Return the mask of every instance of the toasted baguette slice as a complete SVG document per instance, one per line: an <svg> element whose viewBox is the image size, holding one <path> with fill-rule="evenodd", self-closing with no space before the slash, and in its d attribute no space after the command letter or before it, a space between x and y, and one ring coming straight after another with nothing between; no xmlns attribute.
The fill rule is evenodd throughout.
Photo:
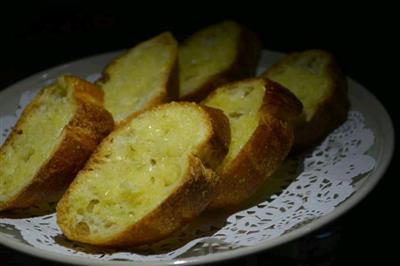
<svg viewBox="0 0 400 266"><path fill-rule="evenodd" d="M103 93L94 85L75 77L69 76L62 76L53 84L43 89L25 109L10 135L0 150L0 210L16 208L29 207L34 205L59 199L78 171L84 164L99 143L113 129L113 121L111 116L102 106Z"/></svg>
<svg viewBox="0 0 400 266"><path fill-rule="evenodd" d="M105 108L112 114L115 121L118 125L140 112L146 109L164 102L169 98L174 99L178 97L178 93L177 52L177 42L169 32L165 32L149 40L142 42L117 58L109 65L105 68L102 78L95 83L103 89L105 96Z"/></svg>
<svg viewBox="0 0 400 266"><path fill-rule="evenodd" d="M183 42L179 49L179 68L180 98L184 100L190 100L199 101L206 97L210 91L223 84L232 81L254 76L261 52L261 45L259 40L256 35L237 23L232 21L225 21L218 24L207 27L195 33Z"/></svg>
<svg viewBox="0 0 400 266"><path fill-rule="evenodd" d="M320 50L310 50L302 52L289 54L261 75L279 83L287 88L298 97L304 107L302 116L298 119L295 131L295 140L294 151L301 150L315 144L323 138L346 119L349 106L349 101L347 97L347 85L345 77L340 68L330 53Z"/></svg>
<svg viewBox="0 0 400 266"><path fill-rule="evenodd" d="M149 243L162 239L196 216L206 207L214 193L214 186L218 179L212 170L222 161L228 150L230 135L228 120L221 111L204 107L191 103L171 103L156 107L139 115L109 135L76 178L57 206L57 222L68 239L103 246L128 246Z"/></svg>
<svg viewBox="0 0 400 266"><path fill-rule="evenodd" d="M208 106L220 109L228 116L231 128L231 142L228 154L216 172L221 176L217 189L217 194L210 204L209 209L221 208L230 209L238 207L241 203L252 195L257 189L281 164L291 149L294 138L290 121L300 114L302 109L301 103L287 90L275 82L258 78L231 83L220 87L205 99L203 103Z"/></svg>

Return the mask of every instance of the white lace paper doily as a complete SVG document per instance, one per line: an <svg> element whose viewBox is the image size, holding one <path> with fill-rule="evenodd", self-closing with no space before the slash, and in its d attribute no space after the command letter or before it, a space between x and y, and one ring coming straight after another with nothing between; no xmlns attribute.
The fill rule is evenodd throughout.
<svg viewBox="0 0 400 266"><path fill-rule="evenodd" d="M365 127L363 114L357 111L350 111L346 122L333 132L318 146L309 152L287 160L278 172L272 176L261 191L255 196L250 204L241 211L227 217L220 214L206 213L190 224L183 230L170 238L154 245L141 247L134 250L115 251L98 249L69 241L62 234L56 223L55 214L39 215L27 218L16 214L12 217L0 216L0 229L18 230L20 236L10 236L37 248L52 252L56 252L67 255L83 257L105 261L110 260L124 260L155 261L171 260L180 257L196 256L236 249L243 246L251 246L282 235L291 230L329 213L355 191L354 182L362 181L362 177L375 167L375 159L366 154L374 142L374 135L372 131ZM0 117L0 146L3 142L15 123L22 109L36 94L37 90L28 90L22 94L16 114ZM88 81L98 78L98 74L87 76Z"/></svg>

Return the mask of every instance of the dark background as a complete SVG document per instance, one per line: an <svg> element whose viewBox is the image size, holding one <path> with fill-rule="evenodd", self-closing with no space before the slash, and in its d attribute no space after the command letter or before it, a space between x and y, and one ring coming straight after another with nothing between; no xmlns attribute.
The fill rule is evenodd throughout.
<svg viewBox="0 0 400 266"><path fill-rule="evenodd" d="M310 9L286 3L278 7L272 6L267 2L262 5L246 4L242 3L232 8L220 8L200 2L182 2L180 11L172 11L156 3L147 8L127 7L114 8L109 6L104 6L73 8L28 6L22 3L17 7L3 7L0 19L1 47L0 74L0 89L4 88L16 81L42 70L82 57L129 47L140 41L166 30L172 31L178 40L183 38L199 28L227 18L236 20L258 33L262 40L265 49L287 52L312 48L321 48L331 51L337 58L347 74L360 82L381 100L391 115L397 129L397 92L399 85L395 80L397 76L395 63L398 57L398 47L395 43L399 32L395 9L381 3L375 4L368 7L364 4L352 9L348 6L325 2ZM351 263L363 263L391 261L396 255L395 244L389 244L399 236L396 216L399 210L395 180L399 178L393 162L386 175L370 195L350 212L318 232L277 249L229 262L239 265L263 265L267 264L300 265L341 265ZM23 264L38 265L53 265L53 263L33 258L0 246L0 259L3 265ZM321 234L332 233L329 237L320 239Z"/></svg>

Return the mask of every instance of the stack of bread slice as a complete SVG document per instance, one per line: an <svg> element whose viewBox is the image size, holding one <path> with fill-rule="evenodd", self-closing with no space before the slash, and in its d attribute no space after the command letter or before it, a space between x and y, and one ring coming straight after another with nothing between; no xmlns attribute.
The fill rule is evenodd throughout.
<svg viewBox="0 0 400 266"><path fill-rule="evenodd" d="M111 62L104 70L101 78L94 85L69 75L60 77L56 83L42 91L24 111L13 132L0 151L0 210L30 206L62 197L57 206L57 222L68 239L94 245L120 247L152 243L166 237L196 217L204 210L234 210L250 197L279 167L291 151L300 151L318 142L345 119L349 107L345 78L332 56L328 52L312 50L288 55L259 77L254 77L260 53L260 43L255 34L235 22L225 21L196 32L179 45L170 33L164 33L137 45Z"/></svg>

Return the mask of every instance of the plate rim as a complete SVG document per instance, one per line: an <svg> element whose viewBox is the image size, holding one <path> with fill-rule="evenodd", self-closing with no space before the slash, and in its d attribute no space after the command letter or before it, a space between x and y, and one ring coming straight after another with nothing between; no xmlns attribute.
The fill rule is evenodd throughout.
<svg viewBox="0 0 400 266"><path fill-rule="evenodd" d="M72 256L40 249L7 237L0 233L0 244L27 254L44 259L56 261L69 264L92 265L170 265L184 264L185 265L193 265L201 263L210 263L230 260L256 253L269 249L294 240L321 228L323 226L335 220L357 205L375 188L377 184L383 177L392 160L394 152L395 136L393 123L390 115L378 98L360 83L348 77L348 81L357 84L353 89L358 93L364 94L369 101L376 107L374 117L379 117L383 125L387 127L385 130L387 149L381 163L377 164L361 187L357 190L347 199L338 206L330 213L319 218L295 230L273 239L267 240L253 246L242 247L233 250L193 257L191 258L173 259L169 261L101 261L79 256ZM49 72L56 72L71 64L78 64L86 61L104 56L110 56L119 53L124 50L118 50L89 56L52 67L29 76L3 89L0 93L10 90L23 84L33 79L41 78ZM283 53L276 51L263 49L263 54L267 52L283 55Z"/></svg>

